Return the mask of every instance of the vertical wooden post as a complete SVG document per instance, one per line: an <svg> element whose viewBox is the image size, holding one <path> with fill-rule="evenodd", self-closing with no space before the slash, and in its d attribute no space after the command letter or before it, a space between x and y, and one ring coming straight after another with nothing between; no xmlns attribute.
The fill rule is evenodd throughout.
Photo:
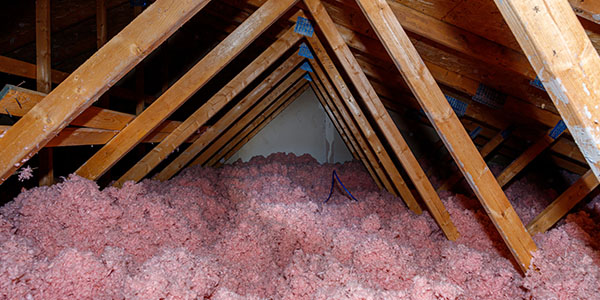
<svg viewBox="0 0 600 300"><path fill-rule="evenodd" d="M600 105L600 57L590 41L568 2L564 0L557 1L535 0L494 0L507 23L543 84L596 177L600 179Z"/></svg>
<svg viewBox="0 0 600 300"><path fill-rule="evenodd" d="M96 0L96 17L97 39L97 49L101 48L106 43L108 39L107 26L107 13L106 0Z"/></svg>
<svg viewBox="0 0 600 300"><path fill-rule="evenodd" d="M36 0L36 41L37 91L45 93L50 93L51 89L51 39L50 35L51 31L50 0ZM53 155L53 149L49 148L43 148L38 154L40 163L39 168L39 186L48 186L54 184Z"/></svg>
<svg viewBox="0 0 600 300"><path fill-rule="evenodd" d="M389 54L440 136L473 190L485 209L514 256L522 271L526 271L530 265L532 252L536 250L536 246L508 200L454 112L400 24L385 0L356 0Z"/></svg>

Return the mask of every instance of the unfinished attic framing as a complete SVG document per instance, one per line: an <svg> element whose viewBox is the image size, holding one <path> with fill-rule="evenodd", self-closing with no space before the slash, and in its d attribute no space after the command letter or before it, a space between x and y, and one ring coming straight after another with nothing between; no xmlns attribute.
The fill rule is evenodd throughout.
<svg viewBox="0 0 600 300"><path fill-rule="evenodd" d="M92 192L113 196L145 179L155 179L156 185L176 182L191 169L221 167L307 92L314 96L354 160L360 163L381 195L397 197L410 212L410 220L430 217L436 228L420 236L445 249L432 252L446 260L446 252L458 255L457 245L468 245L475 232L461 232L467 222L488 222L493 230L485 239L499 238L501 249L491 251L512 266L516 275L503 295L510 298L579 297L600 297L600 287L545 288L550 230L574 230L566 214L582 208L584 199L594 198L600 177L600 56L600 7L585 0L493 0L483 2L440 0L427 2L408 0L169 0L141 1L99 0L74 4L72 0L37 0L15 6L14 10L32 10L19 30L7 30L0 38L0 71L5 84L0 94L0 190L21 190L18 180L35 160L36 181L60 193L77 176L57 185L57 178L71 173L96 182L105 190ZM357 282L338 283L350 294L360 290L384 298L426 299L424 290L440 297L493 298L446 271L441 282L407 271L394 261L406 246L390 246L398 240L381 242L390 249L390 261L361 265L359 237L350 254L353 269L377 273L357 276ZM510 194L511 184L524 179L541 160L560 173L580 177L564 188L554 187L556 198L525 220ZM378 238L385 226L411 231L418 223L396 224L399 219L386 219L373 231L366 217L351 230L365 230L364 246ZM204 297L228 298L232 295L283 298L283 292L255 294L222 290L207 277ZM582 265L588 279L600 275L597 241L588 243ZM465 220L456 192L471 193L487 216L483 221L474 212ZM11 204L0 210L2 226L27 215L15 210L29 208ZM594 206L582 234L593 239L600 236L598 215L594 220ZM437 138L416 137L399 123L426 129ZM28 287L8 277L6 291L26 291ZM265 284L289 283L291 276L265 279ZM386 251L365 246L364 257ZM320 204L310 214L330 213L330 209ZM313 224L298 225L308 237ZM336 298L331 287L318 294ZM295 217L272 217L280 222L292 222ZM409 285L402 287L387 284L396 279ZM62 168L63 155L74 158ZM225 285L232 279L218 272ZM357 211L369 205L358 202ZM0 233L0 249L6 239ZM305 295L317 295L315 287ZM5 18L19 22L18 16ZM426 152L416 144L426 144ZM328 221L313 221L324 226ZM327 185L330 178L319 179ZM69 41L75 35L82 40Z"/></svg>

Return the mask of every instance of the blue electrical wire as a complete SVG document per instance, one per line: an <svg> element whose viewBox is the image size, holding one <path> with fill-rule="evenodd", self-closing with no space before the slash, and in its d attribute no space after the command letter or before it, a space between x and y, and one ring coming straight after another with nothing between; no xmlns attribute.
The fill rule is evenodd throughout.
<svg viewBox="0 0 600 300"><path fill-rule="evenodd" d="M358 201L350 192L344 185L341 181L337 174L335 170L334 170L332 174L332 182L330 191L329 195L325 201L323 202L326 203L331 198L333 191L333 190L335 183L335 179L336 179L350 197L354 200L358 202Z"/></svg>

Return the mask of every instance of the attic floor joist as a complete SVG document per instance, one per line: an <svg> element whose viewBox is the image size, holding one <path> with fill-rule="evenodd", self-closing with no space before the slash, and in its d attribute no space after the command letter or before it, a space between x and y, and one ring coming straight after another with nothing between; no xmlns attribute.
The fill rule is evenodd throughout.
<svg viewBox="0 0 600 300"><path fill-rule="evenodd" d="M208 0L194 1L183 1L161 0L156 2L112 39L85 63L74 72L42 101L26 114L14 125L8 130L0 141L0 182L4 182L14 171L31 157L74 118L87 108L115 82L121 78L184 23L207 4ZM118 53L120 59L106 59ZM160 18L161 22L154 22Z"/></svg>

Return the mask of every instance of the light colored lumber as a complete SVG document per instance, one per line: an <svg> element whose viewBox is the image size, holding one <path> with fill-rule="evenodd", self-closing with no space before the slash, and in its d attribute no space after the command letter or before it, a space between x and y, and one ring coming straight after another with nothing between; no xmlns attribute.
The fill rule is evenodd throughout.
<svg viewBox="0 0 600 300"><path fill-rule="evenodd" d="M488 141L479 151L481 156L485 159L494 150L505 140L504 132L508 129L506 128L501 130ZM450 177L443 182L436 190L439 192L449 190L460 181L463 177L461 173L455 173Z"/></svg>
<svg viewBox="0 0 600 300"><path fill-rule="evenodd" d="M32 64L15 59L4 56L0 56L0 72L32 79L36 79L37 68L35 64ZM70 75L67 73L55 70L51 70L51 81L56 84L60 83Z"/></svg>
<svg viewBox="0 0 600 300"><path fill-rule="evenodd" d="M225 130L227 126L240 116L228 114L221 119L212 127L199 137L200 138L181 153L169 164L165 168L155 175L154 179L165 181L169 179L186 166L199 153ZM293 55L286 61L272 72L265 80L250 92L240 101L242 108L245 103L256 103L274 87L304 59L299 56Z"/></svg>
<svg viewBox="0 0 600 300"><path fill-rule="evenodd" d="M214 160L214 164L208 164L214 167L219 167L231 157L266 126L273 120L306 90L310 86L304 82L304 85L299 89L289 96L287 92L281 98L282 102L275 103L266 111L262 114L249 125L247 129L239 135L240 140L234 139L231 144L236 144L231 150L218 160ZM249 134L244 134L247 130L251 131Z"/></svg>
<svg viewBox="0 0 600 300"><path fill-rule="evenodd" d="M96 153L76 171L78 175L89 179L96 180L132 149L149 133L194 94L233 59L294 4L298 0L288 0L282 1L270 0L255 12L239 26L224 40L205 56L144 111L112 140ZM153 8L155 3L146 10ZM140 17L146 15L145 11Z"/></svg>
<svg viewBox="0 0 600 300"><path fill-rule="evenodd" d="M8 130L0 141L0 182L4 182L12 173L32 156L73 119L89 106L113 84L117 81L191 17L208 3L208 1L178 0L158 0L142 14L133 21L73 73L55 89Z"/></svg>
<svg viewBox="0 0 600 300"><path fill-rule="evenodd" d="M156 146L131 168L120 178L115 182L114 186L121 186L125 181L132 180L137 182L142 179L158 165L163 160L186 140L191 135L207 121L211 118L233 99L245 88L268 68L300 39L300 35L296 34L292 27L280 38L269 47L258 57L238 74L227 84L197 110L193 113L170 135L158 145Z"/></svg>
<svg viewBox="0 0 600 300"><path fill-rule="evenodd" d="M70 122L70 125L109 130L121 130L130 122L134 119L134 115L97 107L92 105ZM34 91L10 85L6 85L0 92L0 114L5 114L19 117L23 116L37 104L42 101L47 94ZM178 124L181 122L175 122Z"/></svg>
<svg viewBox="0 0 600 300"><path fill-rule="evenodd" d="M501 187L503 187L507 184L517 175L528 165L545 150L551 146L555 139L551 138L548 134L545 134L535 142L529 147L518 157L498 175L497 180Z"/></svg>
<svg viewBox="0 0 600 300"><path fill-rule="evenodd" d="M533 0L524 1L506 0L495 0L496 4L546 89L595 175L600 178L600 111L600 58L567 1L555 1Z"/></svg>
<svg viewBox="0 0 600 300"><path fill-rule="evenodd" d="M372 171L371 175L375 181L380 180L382 186L389 192L397 196L400 195L392 183L390 178L382 167L384 162L389 162L389 156L385 153L377 152L376 149L381 149L380 141L375 137L371 137L371 141L368 140L369 135L362 133L373 133L369 123L359 115L357 110L351 111L342 99L342 97L349 97L346 99L352 99L352 94L346 89L343 81L328 56L323 55L321 61L327 70L327 74L317 62L311 64L315 76L323 86L332 103L330 107L335 108L343 121L347 124L352 136L356 139L358 146L363 152L366 161L371 167ZM401 185L403 196L414 198L411 192ZM421 213L421 209L418 205L413 207L419 210L412 210L417 213ZM330 82L331 75L339 77L332 77L337 79ZM317 46L321 44L313 43ZM316 54L318 59L320 54Z"/></svg>
<svg viewBox="0 0 600 300"><path fill-rule="evenodd" d="M243 116L233 124L215 141L190 164L193 165L206 165L211 166L215 164L220 158L218 153L227 153L222 149L227 149L231 145L230 141L237 135L250 125L255 119L264 117L265 112L275 105L281 104L284 100L288 98L306 84L302 77L306 72L300 69L297 69L277 86L270 91L265 97Z"/></svg>
<svg viewBox="0 0 600 300"><path fill-rule="evenodd" d="M521 270L525 272L529 268L532 252L536 250L536 246L489 169L439 88L430 72L429 72L385 0L356 0L396 65L400 71L431 122L456 162L467 181L482 204L519 264Z"/></svg>
<svg viewBox="0 0 600 300"><path fill-rule="evenodd" d="M459 235L448 213L435 190L428 179L383 105L348 47L339 33L336 27L319 0L304 0L306 4L325 36L351 80L361 96L366 106L399 160L402 164L432 215L449 240L455 240Z"/></svg>
<svg viewBox="0 0 600 300"><path fill-rule="evenodd" d="M600 184L591 169L584 174L572 185L539 214L527 225L527 230L532 236L546 231L563 217L578 203L596 188Z"/></svg>
<svg viewBox="0 0 600 300"><path fill-rule="evenodd" d="M573 10L577 15L586 19L593 22L600 24L600 2L592 0L591 1L587 0L569 0L570 5L571 5Z"/></svg>

